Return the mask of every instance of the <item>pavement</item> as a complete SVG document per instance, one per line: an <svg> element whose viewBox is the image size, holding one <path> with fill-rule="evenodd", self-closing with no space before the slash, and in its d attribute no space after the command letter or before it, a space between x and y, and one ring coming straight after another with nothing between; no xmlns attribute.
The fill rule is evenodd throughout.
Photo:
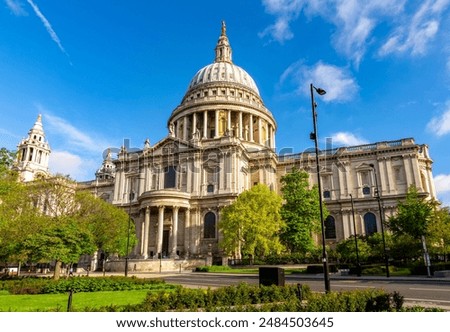
<svg viewBox="0 0 450 332"><path fill-rule="evenodd" d="M433 276L429 277L421 275L399 276L390 276L389 278L385 276L372 276L364 275L359 277L355 275L349 275L337 273L330 273L330 280L356 280L391 281L416 282L443 283L450 283L450 277L435 277ZM226 275L243 276L256 275L254 274L245 273L237 274L239 273L213 272L195 272L191 270L185 270L181 271L164 271L160 272L148 271L132 271L128 272L128 276L133 276L141 278L164 278L164 277L190 274L215 275ZM289 274L301 279L310 280L323 279L323 273L315 274L305 274L300 273L296 274ZM92 277L109 276L124 276L124 272L106 272L90 271L88 275ZM86 271L81 273L74 273L74 276L87 276ZM53 274L49 273L44 276L50 276Z"/></svg>

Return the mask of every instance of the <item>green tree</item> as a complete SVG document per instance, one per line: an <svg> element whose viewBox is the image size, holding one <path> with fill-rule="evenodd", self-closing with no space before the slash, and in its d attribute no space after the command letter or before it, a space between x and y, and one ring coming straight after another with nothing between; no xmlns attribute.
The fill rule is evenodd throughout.
<svg viewBox="0 0 450 332"><path fill-rule="evenodd" d="M320 209L318 191L316 186L310 188L309 181L309 176L307 172L292 169L294 170L281 178L281 190L284 201L281 211L281 216L286 225L281 236L282 242L289 248L291 252L298 252L305 253L315 251L316 245L313 235L321 230L320 219ZM328 213L324 204L323 209L324 219L327 217Z"/></svg>
<svg viewBox="0 0 450 332"><path fill-rule="evenodd" d="M392 242L390 246L389 255L392 259L406 262L411 261L415 259L421 255L422 247L419 241L407 234L398 234L392 238Z"/></svg>
<svg viewBox="0 0 450 332"><path fill-rule="evenodd" d="M429 226L433 213L433 208L434 202L425 199L425 197L421 196L415 186L411 186L408 190L405 200L398 203L398 209L397 214L389 219L389 226L394 235L394 239L400 236L409 236L418 242L421 241L424 249L424 262L427 267L429 276L430 274L428 253L426 249L426 242L425 238L429 235Z"/></svg>
<svg viewBox="0 0 450 332"><path fill-rule="evenodd" d="M135 227L133 222L129 223L129 216L125 211L101 199L86 191L77 191L75 198L79 208L76 212L77 219L80 221L84 228L89 229L92 235L96 247L106 253L106 255L113 253L117 253L123 256L127 255L126 247L128 236L128 224L130 224L129 235L130 233L129 250L135 246L137 242Z"/></svg>
<svg viewBox="0 0 450 332"><path fill-rule="evenodd" d="M35 209L34 215L30 215L24 222L30 225L40 224L40 228L35 232L30 233L26 232L21 236L26 238L18 244L17 248L20 255L30 262L44 262L55 261L54 279L58 279L60 275L62 264L76 262L81 254L88 254L93 253L94 249L91 236L88 231L82 228L75 215L79 207L78 203L75 201L76 183L68 178L60 176L52 177L38 177L35 181L25 183L27 196L26 201L29 206L33 206Z"/></svg>
<svg viewBox="0 0 450 332"><path fill-rule="evenodd" d="M87 230L79 227L79 223L76 219L68 217L55 219L47 217L49 223L42 231L28 236L23 243L22 247L35 262L42 262L55 261L55 266L54 279L59 279L62 263L70 264L78 261L80 256L84 254L92 254L95 249L92 239L91 233Z"/></svg>
<svg viewBox="0 0 450 332"><path fill-rule="evenodd" d="M428 234L428 225L432 216L433 210L433 206L431 202L426 200L425 197L420 196L416 186L411 186L408 191L405 200L398 203L398 209L397 214L389 219L389 227L395 236L406 234L415 239L420 239Z"/></svg>
<svg viewBox="0 0 450 332"><path fill-rule="evenodd" d="M444 254L446 260L447 260L447 256L450 251L450 211L449 207L441 208L438 203L434 208L432 217L428 226L428 237L430 245L430 252L436 254Z"/></svg>
<svg viewBox="0 0 450 332"><path fill-rule="evenodd" d="M365 238L367 242L370 247L370 255L369 260L375 262L384 261L385 257L384 255L383 236L381 233L377 232ZM389 232L385 232L384 237L385 238L386 250L390 250L387 248L391 248L393 244L393 235Z"/></svg>
<svg viewBox="0 0 450 332"><path fill-rule="evenodd" d="M240 194L235 202L223 209L219 224L219 228L223 235L220 245L228 255L232 256L239 259L245 257L263 257L270 254L278 254L284 249L279 239L280 232L284 225L280 215L280 210L282 202L281 198L276 193L271 191L266 185L259 184Z"/></svg>
<svg viewBox="0 0 450 332"><path fill-rule="evenodd" d="M19 182L17 172L11 170L13 154L3 148L0 152L0 260L7 262L23 262L56 261L55 278L59 278L61 263L75 263L82 254L92 254L96 249L100 249L107 253L118 253L126 256L129 218L123 210L104 201L85 191L78 191L76 183L67 176L41 177L32 182L24 183ZM135 234L134 223L131 222L129 250L134 247L137 242Z"/></svg>
<svg viewBox="0 0 450 332"><path fill-rule="evenodd" d="M0 174L4 173L6 169L7 170L10 170L12 167L14 163L16 155L16 153L9 150L3 147L1 148L0 149Z"/></svg>
<svg viewBox="0 0 450 332"><path fill-rule="evenodd" d="M0 260L6 262L21 262L26 260L26 256L20 249L20 245L29 234L34 234L40 230L44 224L39 216L38 211L35 206L31 203L28 187L24 184L18 181L18 173L11 169L14 159L14 154L3 147L0 151Z"/></svg>
<svg viewBox="0 0 450 332"><path fill-rule="evenodd" d="M338 255L340 262L345 263L355 263L356 265L357 260L355 238L353 235L348 238L340 242L336 246L336 251ZM371 249L366 240L364 236L357 236L358 246L358 255L360 264L367 261L371 253Z"/></svg>

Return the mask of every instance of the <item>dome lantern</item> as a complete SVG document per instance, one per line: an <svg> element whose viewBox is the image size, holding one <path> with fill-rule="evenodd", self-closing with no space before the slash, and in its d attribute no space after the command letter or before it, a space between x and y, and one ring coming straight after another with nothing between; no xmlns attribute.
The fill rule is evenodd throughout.
<svg viewBox="0 0 450 332"><path fill-rule="evenodd" d="M221 36L220 36L217 44L215 50L216 55L215 60L216 64L218 62L223 62L232 63L232 53L230 45L228 38L226 34L226 26L225 21L222 21L222 23Z"/></svg>

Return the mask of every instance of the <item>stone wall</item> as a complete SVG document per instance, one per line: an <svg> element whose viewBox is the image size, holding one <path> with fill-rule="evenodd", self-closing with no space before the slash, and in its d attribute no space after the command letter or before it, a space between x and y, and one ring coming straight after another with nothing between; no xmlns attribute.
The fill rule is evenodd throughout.
<svg viewBox="0 0 450 332"><path fill-rule="evenodd" d="M148 260L129 259L128 264L128 270L130 273L137 272L169 272L192 271L197 267L206 265L207 263L205 259L161 259L163 260L155 259ZM108 272L123 272L125 267L125 260L107 261L105 265L105 270Z"/></svg>

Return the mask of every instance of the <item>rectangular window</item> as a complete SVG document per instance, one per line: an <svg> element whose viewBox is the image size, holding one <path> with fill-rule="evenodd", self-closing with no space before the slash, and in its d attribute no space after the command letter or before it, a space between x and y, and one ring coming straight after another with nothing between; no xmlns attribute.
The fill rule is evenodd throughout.
<svg viewBox="0 0 450 332"><path fill-rule="evenodd" d="M164 178L164 188L176 188L176 166L167 166L169 167L165 167Z"/></svg>

